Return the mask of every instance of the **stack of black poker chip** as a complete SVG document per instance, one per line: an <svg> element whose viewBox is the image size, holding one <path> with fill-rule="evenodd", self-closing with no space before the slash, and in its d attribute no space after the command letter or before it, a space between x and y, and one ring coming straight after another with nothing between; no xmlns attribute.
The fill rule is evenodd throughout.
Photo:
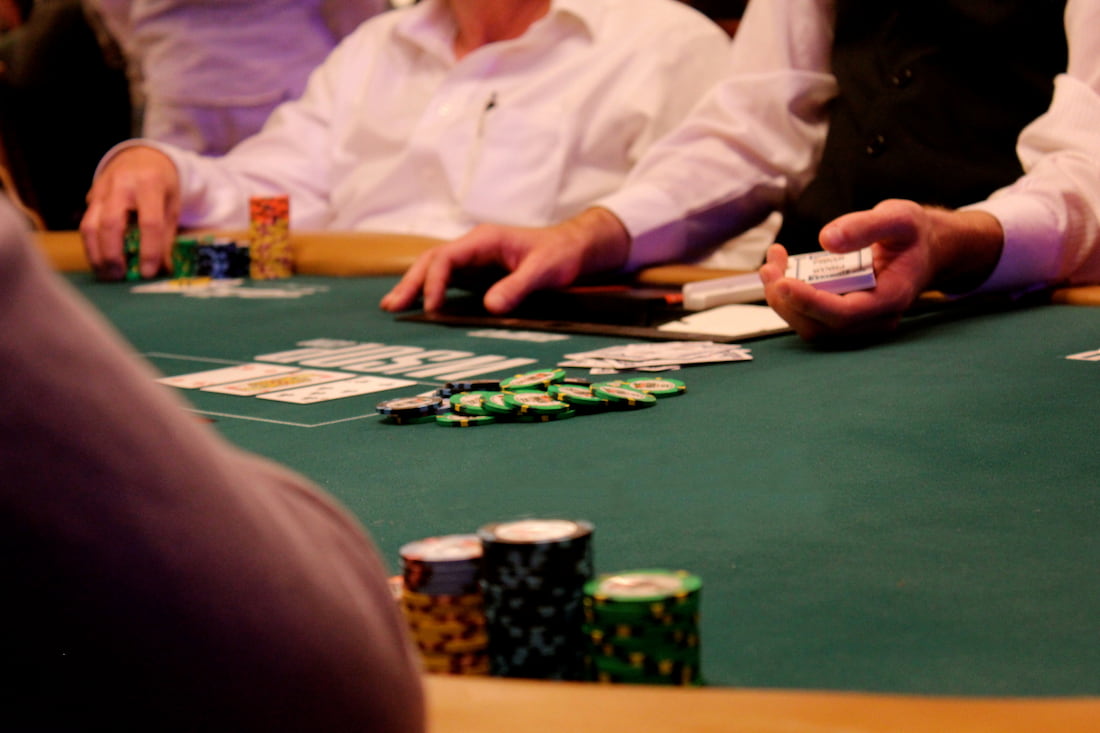
<svg viewBox="0 0 1100 733"><path fill-rule="evenodd" d="M581 521L532 519L486 525L478 531L483 547L482 583L488 638L490 673L497 676L579 681L585 677L584 586L593 577L592 524Z"/></svg>
<svg viewBox="0 0 1100 733"><path fill-rule="evenodd" d="M195 276L206 276L215 279L240 278L249 276L250 258L248 244L240 244L233 240L204 238L194 246L193 255L194 259L193 270Z"/></svg>

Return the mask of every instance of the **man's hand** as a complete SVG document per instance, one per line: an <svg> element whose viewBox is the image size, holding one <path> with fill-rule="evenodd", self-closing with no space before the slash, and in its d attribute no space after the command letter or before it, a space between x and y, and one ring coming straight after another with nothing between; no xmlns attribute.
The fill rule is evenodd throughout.
<svg viewBox="0 0 1100 733"><path fill-rule="evenodd" d="M168 157L154 148L140 146L125 149L112 158L95 181L87 197L88 207L80 226L86 252L93 269L101 279L114 280L123 278L126 270L123 242L130 212L136 211L141 237L140 270L143 277L155 277L163 265L170 266L171 249L179 216L179 175L174 165Z"/></svg>
<svg viewBox="0 0 1100 733"><path fill-rule="evenodd" d="M910 201L887 200L871 210L844 215L825 226L819 237L824 249L841 254L871 246L877 283L874 289L838 295L820 291L807 283L784 277L788 254L781 245L774 245L768 250L767 261L760 271L768 303L805 339L814 342L875 336L892 331L920 293L931 287L963 291L974 288L987 278L999 259L1004 236L998 220L983 212L958 212L923 206Z"/></svg>
<svg viewBox="0 0 1100 733"><path fill-rule="evenodd" d="M625 263L629 251L630 237L616 217L604 208L593 208L556 226L533 228L481 225L454 241L435 247L419 257L397 285L379 303L384 310L399 311L411 307L419 294L423 293L424 309L435 312L442 306L448 284L455 274L463 270L502 267L510 273L490 287L484 297L484 306L492 313L505 313L513 309L530 293L539 289L564 287L583 274L617 269Z"/></svg>

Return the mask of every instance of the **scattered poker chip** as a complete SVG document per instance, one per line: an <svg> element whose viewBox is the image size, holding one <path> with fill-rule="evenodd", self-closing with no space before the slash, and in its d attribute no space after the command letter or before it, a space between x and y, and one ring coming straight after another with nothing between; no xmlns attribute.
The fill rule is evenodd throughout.
<svg viewBox="0 0 1100 733"><path fill-rule="evenodd" d="M449 402L453 410L458 413L465 415L487 415L488 412L483 405L483 401L486 397L498 393L483 391L464 391L453 394L449 397Z"/></svg>
<svg viewBox="0 0 1100 733"><path fill-rule="evenodd" d="M568 404L558 400L546 392L534 390L518 390L503 393L503 401L512 407L514 411L520 415L526 415L534 413L543 414L567 412L570 408Z"/></svg>
<svg viewBox="0 0 1100 733"><path fill-rule="evenodd" d="M381 402L375 407L380 414L390 417L401 418L408 418L433 415L444 405L442 398L435 396L425 396L420 395L409 397L397 398Z"/></svg>
<svg viewBox="0 0 1100 733"><path fill-rule="evenodd" d="M441 426L450 427L471 427L487 425L496 422L496 418L491 415L471 415L455 413L443 413L435 416L435 422Z"/></svg>
<svg viewBox="0 0 1100 733"><path fill-rule="evenodd" d="M557 412L530 412L521 414L517 413L511 417L517 422L546 422L563 420L571 418L576 416L577 410L567 408L565 410Z"/></svg>
<svg viewBox="0 0 1100 733"><path fill-rule="evenodd" d="M501 380L496 380L487 379L485 380L469 380L448 382L441 388L447 390L452 394L460 392L501 391Z"/></svg>
<svg viewBox="0 0 1100 733"><path fill-rule="evenodd" d="M516 415L516 408L505 400L505 393L501 392L482 397L482 407L490 414L500 418L507 418Z"/></svg>
<svg viewBox="0 0 1100 733"><path fill-rule="evenodd" d="M582 385L561 383L550 385L548 393L555 398L584 411L594 411L608 408L609 403L608 399L594 395L589 385Z"/></svg>
<svg viewBox="0 0 1100 733"><path fill-rule="evenodd" d="M630 408L647 407L656 404L657 398L651 394L627 385L622 382L605 382L592 385L592 391L594 395L607 399L613 406Z"/></svg>
<svg viewBox="0 0 1100 733"><path fill-rule="evenodd" d="M517 422L546 422L572 418L578 414L588 415L611 408L630 409L649 407L657 403L658 398L682 394L687 388L681 380L662 377L607 381L591 384L584 378L566 378L561 368L517 375L509 380L472 380L448 382L433 394L387 400L378 404L377 411L393 423L402 425L432 422L442 426L469 427L504 421ZM465 389L471 387L490 387L482 390ZM472 419L479 417L491 418L482 420Z"/></svg>
<svg viewBox="0 0 1100 733"><path fill-rule="evenodd" d="M565 378L565 372L562 368L549 370L530 372L517 375L501 381L501 388L505 390L514 390L528 388L544 388L548 385L560 381Z"/></svg>
<svg viewBox="0 0 1100 733"><path fill-rule="evenodd" d="M435 422L436 414L431 414L407 416L403 415L393 414L384 416L386 421L397 425L411 425Z"/></svg>
<svg viewBox="0 0 1100 733"><path fill-rule="evenodd" d="M627 381L627 386L652 394L658 397L674 396L682 394L686 391L686 386L682 381L675 379L663 377L659 378L638 379Z"/></svg>

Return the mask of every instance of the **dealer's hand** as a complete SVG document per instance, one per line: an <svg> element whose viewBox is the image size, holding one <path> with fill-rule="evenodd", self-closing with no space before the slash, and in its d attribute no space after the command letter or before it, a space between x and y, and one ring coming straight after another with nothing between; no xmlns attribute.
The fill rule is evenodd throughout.
<svg viewBox="0 0 1100 733"><path fill-rule="evenodd" d="M999 258L1004 236L998 220L986 213L974 211L960 212L922 206L911 201L887 200L871 210L844 215L824 227L820 235L821 246L830 252L845 253L871 246L877 283L874 289L838 295L819 290L804 282L785 277L787 251L780 245L773 245L768 251L766 264L759 270L768 303L806 340L818 342L875 336L892 331L921 292L932 287L960 291L971 290L987 278Z"/></svg>

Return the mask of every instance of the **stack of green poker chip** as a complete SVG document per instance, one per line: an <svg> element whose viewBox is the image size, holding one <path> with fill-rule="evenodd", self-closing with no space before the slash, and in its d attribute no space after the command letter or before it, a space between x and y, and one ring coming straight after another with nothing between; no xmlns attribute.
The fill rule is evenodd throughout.
<svg viewBox="0 0 1100 733"><path fill-rule="evenodd" d="M141 279L140 264L141 235L138 227L135 222L127 228L124 237L124 254L126 269L125 280L130 281L136 281Z"/></svg>
<svg viewBox="0 0 1100 733"><path fill-rule="evenodd" d="M585 585L585 632L589 645L588 665L590 677L601 682L672 685L701 685L699 615L702 582L700 578L685 571L655 570L637 570L598 577Z"/></svg>
<svg viewBox="0 0 1100 733"><path fill-rule="evenodd" d="M195 277L197 270L196 266L197 258L198 240L192 237L177 237L172 252L173 276L177 278L188 278Z"/></svg>
<svg viewBox="0 0 1100 733"><path fill-rule="evenodd" d="M594 395L608 400L612 407L622 409L633 409L654 406L658 400L654 395L632 387L624 382L617 381L592 384L592 391Z"/></svg>
<svg viewBox="0 0 1100 733"><path fill-rule="evenodd" d="M626 382L626 386L651 394L659 398L664 397L676 396L682 394L686 391L686 385L681 381L676 379L665 377L651 378L636 379Z"/></svg>

